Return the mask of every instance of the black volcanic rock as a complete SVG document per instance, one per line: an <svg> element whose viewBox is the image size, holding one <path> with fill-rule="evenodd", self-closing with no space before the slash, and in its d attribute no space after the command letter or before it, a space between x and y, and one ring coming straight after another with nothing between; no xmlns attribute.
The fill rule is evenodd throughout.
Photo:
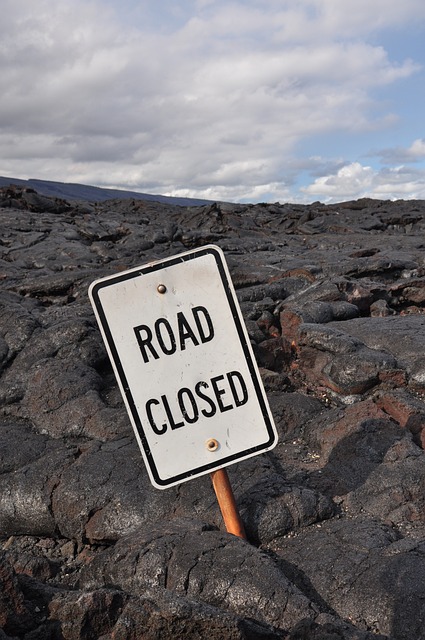
<svg viewBox="0 0 425 640"><path fill-rule="evenodd" d="M0 639L121 640L182 638L320 640L425 640L424 558L425 530L425 360L425 273L422 238L425 227L424 201L380 201L365 199L333 205L243 204L211 203L189 207L143 199L87 201L42 195L27 185L0 188ZM249 542L226 533L208 475L161 492L151 487L86 293L92 280L210 243L218 244L225 253L279 433L277 448L227 469Z"/></svg>

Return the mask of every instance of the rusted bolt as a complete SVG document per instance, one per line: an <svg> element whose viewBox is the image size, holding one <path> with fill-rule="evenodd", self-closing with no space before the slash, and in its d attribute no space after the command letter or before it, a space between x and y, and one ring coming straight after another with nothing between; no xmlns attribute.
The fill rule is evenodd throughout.
<svg viewBox="0 0 425 640"><path fill-rule="evenodd" d="M217 450L219 446L219 442L215 439L213 438L211 438L206 441L206 449L207 447L208 451L213 452Z"/></svg>
<svg viewBox="0 0 425 640"><path fill-rule="evenodd" d="M167 290L166 286L164 284L160 284L157 286L157 290L160 294L164 294Z"/></svg>

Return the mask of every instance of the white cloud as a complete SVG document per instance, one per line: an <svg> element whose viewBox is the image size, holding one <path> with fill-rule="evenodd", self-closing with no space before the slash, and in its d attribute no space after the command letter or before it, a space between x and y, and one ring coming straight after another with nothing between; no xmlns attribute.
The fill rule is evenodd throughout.
<svg viewBox="0 0 425 640"><path fill-rule="evenodd" d="M408 151L411 154L412 158L419 159L425 159L425 139L416 139L412 144Z"/></svg>
<svg viewBox="0 0 425 640"><path fill-rule="evenodd" d="M342 199L354 199L365 197L380 199L425 199L425 169L419 170L412 170L403 166L387 169L376 170L369 166L364 166L357 162L341 167L336 173L318 178L310 185L300 190L307 195L316 197L326 202L336 202Z"/></svg>
<svg viewBox="0 0 425 640"><path fill-rule="evenodd" d="M425 160L425 139L418 138L407 148L400 147L384 149L369 155L380 156L383 162L387 164L402 163L414 163Z"/></svg>
<svg viewBox="0 0 425 640"><path fill-rule="evenodd" d="M360 34L382 28L411 22L413 17L419 22L425 18L425 6L418 0L405 0L401 2L390 2L386 0L345 0L341 2L337 0L311 0L313 4L322 17L323 26L327 26L329 32L335 34L335 30L349 36L356 36Z"/></svg>
<svg viewBox="0 0 425 640"><path fill-rule="evenodd" d="M364 40L364 34L376 29L425 19L424 0L407 0L400 4L379 0L311 0L234 2L198 0L168 4L171 22L154 30L151 24L161 20L161 6L154 11L150 2L61 0L6 0L0 30L0 56L3 90L0 105L0 174L91 183L201 196L214 193L245 200L247 193L276 200L291 195L289 184L295 180L291 163L298 143L315 134L372 132L392 125L397 116L373 97L377 89L413 76L420 66L409 59L392 60L387 51ZM332 189L332 179L349 189L352 178L364 184L368 168L353 164L348 177L343 173L322 177L307 189ZM408 153L420 157L424 140L417 140ZM149 12L149 21L143 21L144 12ZM128 12L124 18L120 13L125 6ZM130 26L126 18L135 17Z"/></svg>

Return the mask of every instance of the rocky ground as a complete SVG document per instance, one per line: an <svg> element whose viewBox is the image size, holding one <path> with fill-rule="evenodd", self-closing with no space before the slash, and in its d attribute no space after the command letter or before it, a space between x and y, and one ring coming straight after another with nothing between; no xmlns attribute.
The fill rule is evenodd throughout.
<svg viewBox="0 0 425 640"><path fill-rule="evenodd" d="M359 201L331 205L219 205L185 208L152 202L115 200L98 204L55 200L21 188L0 189L0 369L0 640L146 640L175 638L320 640L425 639L425 315L425 201ZM279 433L279 444L273 451L229 467L229 475L250 542L226 533L208 475L161 492L151 486L110 366L87 295L88 284L100 277L212 242L224 249Z"/></svg>

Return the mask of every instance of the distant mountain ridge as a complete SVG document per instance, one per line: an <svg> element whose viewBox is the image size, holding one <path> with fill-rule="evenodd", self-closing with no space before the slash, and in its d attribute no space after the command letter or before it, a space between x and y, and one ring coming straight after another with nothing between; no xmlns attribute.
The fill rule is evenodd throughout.
<svg viewBox="0 0 425 640"><path fill-rule="evenodd" d="M129 199L154 201L179 206L200 206L212 203L214 201L201 199L165 196L115 189L104 188L76 183L67 183L37 179L23 179L0 176L0 187L8 186L12 184L35 189L39 194L47 196L61 198L67 200L77 200L91 202L101 202L113 199Z"/></svg>

